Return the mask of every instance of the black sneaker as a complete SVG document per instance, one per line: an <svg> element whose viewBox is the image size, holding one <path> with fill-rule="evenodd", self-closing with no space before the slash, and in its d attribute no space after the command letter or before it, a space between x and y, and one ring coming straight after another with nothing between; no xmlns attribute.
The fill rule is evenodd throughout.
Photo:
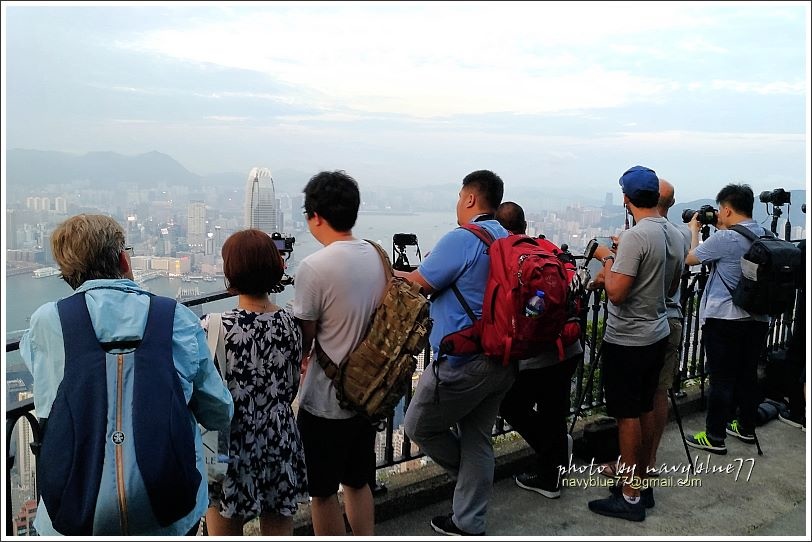
<svg viewBox="0 0 812 542"><path fill-rule="evenodd" d="M440 534L454 536L484 536L485 532L479 533L468 533L458 528L452 519L453 514L435 516L431 521L431 526L434 531Z"/></svg>
<svg viewBox="0 0 812 542"><path fill-rule="evenodd" d="M796 428L805 429L805 416L803 415L795 416L792 411L787 411L786 416L780 413L779 412L778 419L781 421L791 426Z"/></svg>
<svg viewBox="0 0 812 542"><path fill-rule="evenodd" d="M642 500L635 504L628 503L622 495L612 495L604 499L589 501L588 506L591 511L601 515L634 521L645 521L646 512Z"/></svg>
<svg viewBox="0 0 812 542"><path fill-rule="evenodd" d="M653 495L653 488L649 487L640 491L640 498L642 503L646 509L652 509L655 505L655 501ZM618 484L610 486L610 490L611 494L615 495L622 496L622 485Z"/></svg>
<svg viewBox="0 0 812 542"><path fill-rule="evenodd" d="M754 433L749 433L742 430L742 427L738 421L735 419L726 425L726 434L736 437L743 442L750 444L755 443L755 437Z"/></svg>
<svg viewBox="0 0 812 542"><path fill-rule="evenodd" d="M719 441L711 440L707 435L705 431L703 431L690 436L686 436L684 440L690 447L708 451L715 454L724 455L728 452L724 441Z"/></svg>
<svg viewBox="0 0 812 542"><path fill-rule="evenodd" d="M561 493L560 489L543 485L539 476L531 473L523 473L518 475L514 478L517 486L523 489L535 492L547 498L552 499L559 498Z"/></svg>

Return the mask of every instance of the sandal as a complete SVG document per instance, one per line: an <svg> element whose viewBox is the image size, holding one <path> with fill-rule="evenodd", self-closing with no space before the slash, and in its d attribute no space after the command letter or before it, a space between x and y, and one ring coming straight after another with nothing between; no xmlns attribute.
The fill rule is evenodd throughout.
<svg viewBox="0 0 812 542"><path fill-rule="evenodd" d="M601 475L611 478L617 478L620 476L616 472L615 468L616 464L614 463L606 463L601 466L603 467L600 471Z"/></svg>

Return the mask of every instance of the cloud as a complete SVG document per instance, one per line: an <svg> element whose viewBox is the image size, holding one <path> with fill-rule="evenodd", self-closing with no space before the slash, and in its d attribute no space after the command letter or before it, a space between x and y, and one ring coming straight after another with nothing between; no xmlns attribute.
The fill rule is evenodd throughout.
<svg viewBox="0 0 812 542"><path fill-rule="evenodd" d="M671 5L588 4L589 16L584 18L584 5L546 4L469 5L463 10L455 5L338 5L297 5L295 9L258 10L249 14L236 10L231 17L214 23L144 32L134 39L118 41L120 47L186 61L262 73L279 82L304 90L306 105L327 109L349 108L357 112L402 114L425 118L443 116L507 112L525 114L554 113L572 110L614 107L654 99L675 89L672 81L602 66L592 55L583 56L578 53L591 45L606 42L635 51L638 46L625 43L640 35L681 26L704 26L708 19ZM258 93L264 99L281 100L293 98ZM627 24L631 15L636 24Z"/></svg>
<svg viewBox="0 0 812 542"><path fill-rule="evenodd" d="M251 119L251 117L243 116L238 116L216 115L205 116L206 119L215 121L220 122L230 123L235 122L241 122L246 121Z"/></svg>

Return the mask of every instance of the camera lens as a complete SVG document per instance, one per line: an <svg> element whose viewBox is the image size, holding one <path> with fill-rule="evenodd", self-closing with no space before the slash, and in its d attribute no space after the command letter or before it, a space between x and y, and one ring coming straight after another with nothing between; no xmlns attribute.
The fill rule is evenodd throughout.
<svg viewBox="0 0 812 542"><path fill-rule="evenodd" d="M683 223L688 223L692 220L693 216L696 212L695 210L691 209L685 209L682 213L682 215L681 215Z"/></svg>

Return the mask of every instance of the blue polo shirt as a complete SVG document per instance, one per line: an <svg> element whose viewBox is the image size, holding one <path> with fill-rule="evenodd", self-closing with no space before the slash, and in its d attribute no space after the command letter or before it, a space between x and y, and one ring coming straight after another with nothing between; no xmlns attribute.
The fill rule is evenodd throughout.
<svg viewBox="0 0 812 542"><path fill-rule="evenodd" d="M484 293L490 266L490 259L486 251L486 246L474 233L458 228L444 235L418 268L419 273L437 293L432 299L430 314L433 320L433 326L430 336L430 342L436 359L442 337L471 325L472 321L450 287L455 282L463 297L477 317L481 316ZM475 223L490 232L495 239L507 237L509 233L495 220L484 220ZM464 364L474 356L449 356L448 361L452 366Z"/></svg>

